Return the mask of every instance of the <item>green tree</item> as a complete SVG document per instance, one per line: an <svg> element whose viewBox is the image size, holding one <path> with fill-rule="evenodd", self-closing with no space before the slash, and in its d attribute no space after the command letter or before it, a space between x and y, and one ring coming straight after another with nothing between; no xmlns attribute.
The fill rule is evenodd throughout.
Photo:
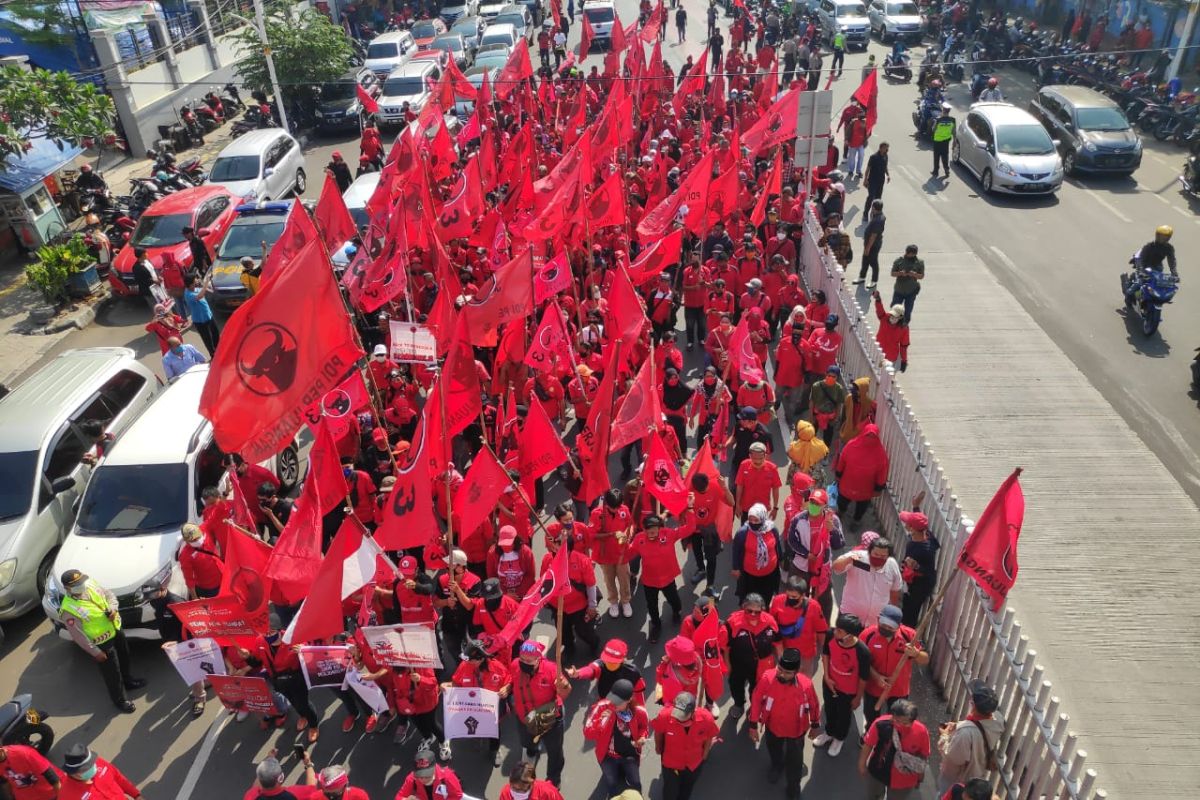
<svg viewBox="0 0 1200 800"><path fill-rule="evenodd" d="M320 84L337 78L347 69L352 50L344 31L322 14L312 9L299 12L291 4L276 4L267 8L264 18L265 28L281 90L285 96L280 99L285 105L296 99L311 95L314 88ZM270 94L272 90L262 44L257 29L248 25L236 34L242 55L235 67L246 86Z"/></svg>
<svg viewBox="0 0 1200 800"><path fill-rule="evenodd" d="M116 142L114 132L115 110L112 99L90 83L78 83L68 72L52 72L40 69L28 71L16 66L0 69L0 170L4 169L3 157L12 154L18 155L30 149L34 139L47 138L60 145L68 143L87 148Z"/></svg>

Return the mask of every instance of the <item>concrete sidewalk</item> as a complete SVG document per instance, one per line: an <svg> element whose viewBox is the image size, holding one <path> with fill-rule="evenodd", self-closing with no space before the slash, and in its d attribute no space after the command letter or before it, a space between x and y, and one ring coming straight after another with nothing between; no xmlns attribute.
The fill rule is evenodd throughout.
<svg viewBox="0 0 1200 800"><path fill-rule="evenodd" d="M1188 551L1200 526L1200 512L1172 475L954 229L953 207L927 189L924 154L893 148L891 184L884 196L889 217L880 290L886 303L892 286L885 272L908 240L920 243L928 274L914 311L909 371L899 379L965 510L977 516L1013 467L1021 466L1027 507L1017 584L1009 599L1058 696L1102 789L1112 798L1191 798L1200 776L1194 748L1199 732L1200 680L1193 669L1200 647L1195 620L1200 612ZM866 291L857 294L871 328L876 324ZM863 191L852 192L846 208L862 203Z"/></svg>

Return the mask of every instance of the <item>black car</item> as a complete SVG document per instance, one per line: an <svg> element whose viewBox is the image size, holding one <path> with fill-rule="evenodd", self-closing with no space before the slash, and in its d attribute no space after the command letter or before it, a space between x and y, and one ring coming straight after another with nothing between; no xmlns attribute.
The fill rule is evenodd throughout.
<svg viewBox="0 0 1200 800"><path fill-rule="evenodd" d="M364 115L356 86L362 86L373 98L379 94L379 81L371 70L361 67L349 71L334 81L321 85L316 112L318 127L323 131L328 131L359 127L361 119Z"/></svg>
<svg viewBox="0 0 1200 800"><path fill-rule="evenodd" d="M1071 85L1050 85L1041 88L1030 105L1030 110L1039 120L1058 144L1065 174L1088 172L1130 175L1141 165L1142 143L1119 106L1110 98L1090 88Z"/></svg>

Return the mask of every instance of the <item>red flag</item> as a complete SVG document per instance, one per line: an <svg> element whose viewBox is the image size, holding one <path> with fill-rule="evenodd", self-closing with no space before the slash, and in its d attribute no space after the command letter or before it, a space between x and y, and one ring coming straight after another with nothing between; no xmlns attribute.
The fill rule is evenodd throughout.
<svg viewBox="0 0 1200 800"><path fill-rule="evenodd" d="M428 456L425 445L430 431L429 416L436 399L431 397L426 403L413 436L409 449L397 457L396 482L383 508L384 516L376 532L376 540L385 550L400 550L427 544L431 533L438 530L438 524L434 515Z"/></svg>
<svg viewBox="0 0 1200 800"><path fill-rule="evenodd" d="M308 480L316 478L317 484L317 497L321 515L327 513L341 503L346 502L348 492L347 483L341 466L338 448L328 419L323 419L316 427L316 437L308 456L309 466Z"/></svg>
<svg viewBox="0 0 1200 800"><path fill-rule="evenodd" d="M609 313L612 319L612 329L627 346L636 342L646 321L645 309L641 298L633 287L626 270L618 268L615 273L609 301Z"/></svg>
<svg viewBox="0 0 1200 800"><path fill-rule="evenodd" d="M582 61L588 57L595 34L587 16L584 14L581 29L581 36L579 48L579 60Z"/></svg>
<svg viewBox="0 0 1200 800"><path fill-rule="evenodd" d="M598 164L603 162L623 144L623 129L632 119L632 100L625 91L623 82L618 82L610 94L603 111L592 127L592 136L590 146L593 162Z"/></svg>
<svg viewBox="0 0 1200 800"><path fill-rule="evenodd" d="M717 115L724 115L727 109L726 94L726 86L723 74L719 73L713 76L710 86L707 99Z"/></svg>
<svg viewBox="0 0 1200 800"><path fill-rule="evenodd" d="M666 10L662 0L658 0L658 2L654 9L648 17L639 34L641 40L647 44L657 40L660 32L666 20Z"/></svg>
<svg viewBox="0 0 1200 800"><path fill-rule="evenodd" d="M778 72L775 70L769 70L762 81L755 88L755 96L756 104L759 108L766 109L773 103L778 93Z"/></svg>
<svg viewBox="0 0 1200 800"><path fill-rule="evenodd" d="M695 507L698 525L711 524L715 526L721 541L728 542L732 540L734 514L732 505L725 501L723 494L721 494L714 510L702 504ZM693 459L683 482L690 489L693 477L698 474L705 474L709 479L710 486L724 487L724 481L713 459L710 441L721 441L714 430L713 435L706 438L703 444Z"/></svg>
<svg viewBox="0 0 1200 800"><path fill-rule="evenodd" d="M742 145L748 148L751 158L771 147L793 138L797 135L797 129L801 88L797 87L790 90L774 103L742 137Z"/></svg>
<svg viewBox="0 0 1200 800"><path fill-rule="evenodd" d="M528 41L522 37L505 64L495 79L495 94L502 99L507 98L520 84L534 75L528 47Z"/></svg>
<svg viewBox="0 0 1200 800"><path fill-rule="evenodd" d="M777 196L781 194L782 182L782 147L776 151L772 167L767 179L766 185L761 190L754 209L751 215L751 221L754 228L759 226L765 221L767 205L771 196Z"/></svg>
<svg viewBox="0 0 1200 800"><path fill-rule="evenodd" d="M629 267L629 276L634 284L643 285L656 277L671 265L679 263L685 229L678 228L655 242L643 251Z"/></svg>
<svg viewBox="0 0 1200 800"><path fill-rule="evenodd" d="M648 435L656 430L662 415L658 393L651 380L651 371L653 367L653 358L647 358L644 362L628 392L624 395L612 424L612 430L609 452L613 452Z"/></svg>
<svg viewBox="0 0 1200 800"><path fill-rule="evenodd" d="M714 701L724 693L724 662L721 655L720 637L721 625L714 603L704 618L695 628L692 638L697 653L701 655L702 663L702 672L705 685L705 693L708 700Z"/></svg>
<svg viewBox="0 0 1200 800"><path fill-rule="evenodd" d="M582 463L582 473L583 485L580 496L589 504L610 487L608 467L609 440L613 413L613 403L618 372L618 359L620 347L618 343L612 350L607 367L589 411L587 420L577 437L577 445Z"/></svg>
<svg viewBox="0 0 1200 800"><path fill-rule="evenodd" d="M686 98L693 93L700 93L704 91L708 70L707 59L710 52L707 47L681 82L672 100L672 105L678 114L683 112Z"/></svg>
<svg viewBox="0 0 1200 800"><path fill-rule="evenodd" d="M671 514L678 516L687 506L688 491L675 463L668 454L660 435L656 432L650 436L650 444L643 473L644 485L647 492L661 502Z"/></svg>
<svg viewBox="0 0 1200 800"><path fill-rule="evenodd" d="M736 209L740 184L738 169L734 166L710 181L703 207L698 205L694 208L690 208L685 225L699 236L716 222L724 222L727 216Z"/></svg>
<svg viewBox="0 0 1200 800"><path fill-rule="evenodd" d="M871 70L851 98L865 109L865 119L868 137L871 133L876 123L878 115L878 95L877 70Z"/></svg>
<svg viewBox="0 0 1200 800"><path fill-rule="evenodd" d="M533 312L532 262L530 250L524 247L515 257L497 271L483 285L476 296L465 304L461 312L465 318L468 335L472 344L486 345L501 325L526 317Z"/></svg>
<svg viewBox="0 0 1200 800"><path fill-rule="evenodd" d="M560 364L569 362L571 357L569 336L564 321L565 316L557 302L551 302L544 311L541 324L534 334L526 352L524 363L535 370L544 372L551 371L554 359L558 358Z"/></svg>
<svg viewBox="0 0 1200 800"><path fill-rule="evenodd" d="M256 527L253 515L250 510L249 501L245 496L236 475L231 471L227 471L232 492L232 513L230 519L233 523L240 526L248 531L254 531Z"/></svg>
<svg viewBox="0 0 1200 800"><path fill-rule="evenodd" d="M318 474L310 470L288 521L285 525L272 551L265 573L279 582L286 582L291 588L288 598L289 603L300 602L316 575L322 552L322 526L321 493Z"/></svg>
<svg viewBox="0 0 1200 800"><path fill-rule="evenodd" d="M742 380L757 381L763 378L762 363L754 352L750 337L747 318L743 317L730 336L728 349L729 365L730 371L728 375L737 374Z"/></svg>
<svg viewBox="0 0 1200 800"><path fill-rule="evenodd" d="M562 545L548 567L522 600L513 616L500 632L492 638L489 650L494 654L507 654L511 647L533 621L541 610L551 601L569 594L571 589L569 577L569 548Z"/></svg>
<svg viewBox="0 0 1200 800"><path fill-rule="evenodd" d="M531 482L549 473L567 460L568 454L562 443L560 435L548 417L541 402L530 402L523 426L517 436L518 470L522 483Z"/></svg>
<svg viewBox="0 0 1200 800"><path fill-rule="evenodd" d="M279 238L270 246L267 255L262 261L260 280L263 285L285 266L295 260L308 242L320 238L312 220L303 205L297 201L288 215ZM316 269L318 265L310 264L309 269Z"/></svg>
<svg viewBox="0 0 1200 800"><path fill-rule="evenodd" d="M469 161L463 171L457 193L445 203L438 218L442 241L447 241L457 238L464 238L470 235L477 220L484 215L486 208L484 200L478 157L474 156Z"/></svg>
<svg viewBox="0 0 1200 800"><path fill-rule="evenodd" d="M1018 571L1017 545L1023 523L1025 504L1019 477L1022 471L1019 467L1006 479L980 516L959 555L957 566L965 572L993 599L995 610L1002 605L1015 582Z"/></svg>
<svg viewBox="0 0 1200 800"><path fill-rule="evenodd" d="M466 99L477 100L479 92L470 82L460 70L454 57L447 60L445 76L447 76L453 88L455 95Z"/></svg>
<svg viewBox="0 0 1200 800"><path fill-rule="evenodd" d="M627 46L627 39L625 30L620 21L619 16L614 8L614 16L611 31L610 49L614 52L619 53L624 51Z"/></svg>
<svg viewBox="0 0 1200 800"><path fill-rule="evenodd" d="M627 212L625 200L625 189L620 171L613 173L598 187L592 192L588 200L588 215L590 226L595 229L611 226L623 226L627 221Z"/></svg>
<svg viewBox="0 0 1200 800"><path fill-rule="evenodd" d="M219 594L236 596L248 618L256 620L261 619L261 624L255 623L254 628L265 634L269 628L269 602L272 590L272 581L265 571L273 548L258 538L236 530L231 530L226 540L224 556L224 572Z"/></svg>
<svg viewBox="0 0 1200 800"><path fill-rule="evenodd" d="M356 82L356 94L364 112L370 115L378 114L379 108L376 99L369 94L362 85Z"/></svg>
<svg viewBox="0 0 1200 800"><path fill-rule="evenodd" d="M447 439L459 434L482 413L481 390L473 349L467 338L464 321L460 315L439 380L440 388L444 393L446 418L442 422Z"/></svg>
<svg viewBox="0 0 1200 800"><path fill-rule="evenodd" d="M214 356L200 400L199 412L212 423L215 440L225 453L240 453L248 463L263 461L289 445L312 399L327 393L362 355L344 308L323 243L314 235L297 256L232 315L221 334L225 343Z"/></svg>
<svg viewBox="0 0 1200 800"><path fill-rule="evenodd" d="M508 474L499 463L490 448L484 447L478 452L454 497L453 504L461 539L467 539L478 530L496 508L497 502L510 485Z"/></svg>
<svg viewBox="0 0 1200 800"><path fill-rule="evenodd" d="M540 304L560 292L570 288L573 277L565 250L560 250L558 255L547 261L537 271L534 276L534 304Z"/></svg>
<svg viewBox="0 0 1200 800"><path fill-rule="evenodd" d="M300 644L319 639L327 639L346 630L341 602L374 582L377 558L382 552L380 546L367 534L362 522L352 515L347 515L320 565L310 590L302 606L283 637L286 644Z"/></svg>
<svg viewBox="0 0 1200 800"><path fill-rule="evenodd" d="M492 126L488 125L481 130L480 141L480 147L478 155L481 182L484 193L490 192L498 185L499 177L497 167L499 159L496 151L495 138ZM478 109L473 116L478 119L480 115Z"/></svg>
<svg viewBox="0 0 1200 800"><path fill-rule="evenodd" d="M527 123L509 141L504 150L499 167L498 173L507 180L515 176L523 176L528 177L529 173L536 171L534 167L534 148L532 130Z"/></svg>
<svg viewBox="0 0 1200 800"><path fill-rule="evenodd" d="M664 199L644 216L637 226L637 233L645 239L657 238L665 235L680 209L685 206L690 210L698 205L703 207L708 191L716 150L712 149L708 151L686 176L676 191Z"/></svg>
<svg viewBox="0 0 1200 800"><path fill-rule="evenodd" d="M357 228L333 177L327 174L315 210L315 222L329 254L340 248L357 234Z"/></svg>
<svg viewBox="0 0 1200 800"><path fill-rule="evenodd" d="M456 136L456 142L461 151L464 148L472 141L481 138L481 127L478 113L472 113L466 122L459 131Z"/></svg>

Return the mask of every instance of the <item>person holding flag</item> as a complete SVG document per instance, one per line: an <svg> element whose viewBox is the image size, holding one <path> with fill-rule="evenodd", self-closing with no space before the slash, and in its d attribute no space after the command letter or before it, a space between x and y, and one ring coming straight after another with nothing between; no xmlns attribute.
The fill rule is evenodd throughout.
<svg viewBox="0 0 1200 800"><path fill-rule="evenodd" d="M513 708L521 725L520 730L521 742L528 759L537 761L540 746L544 746L547 754L547 778L556 787L560 786L565 760L563 749L564 728L562 707L563 701L570 693L570 684L558 671L554 662L544 657L545 646L529 639L520 646L518 658L513 661L509 670L513 677Z"/></svg>
<svg viewBox="0 0 1200 800"><path fill-rule="evenodd" d="M681 524L673 528L666 527L661 516L651 514L643 518L640 532L635 535L627 548L631 558L642 558L641 584L645 598L650 625L648 638L651 643L656 643L660 638L662 626L659 605L659 594L663 595L671 609L673 620L677 622L682 614L682 605L675 579L681 574L678 555L678 543L692 535L694 528L692 508L690 504L681 514Z"/></svg>

